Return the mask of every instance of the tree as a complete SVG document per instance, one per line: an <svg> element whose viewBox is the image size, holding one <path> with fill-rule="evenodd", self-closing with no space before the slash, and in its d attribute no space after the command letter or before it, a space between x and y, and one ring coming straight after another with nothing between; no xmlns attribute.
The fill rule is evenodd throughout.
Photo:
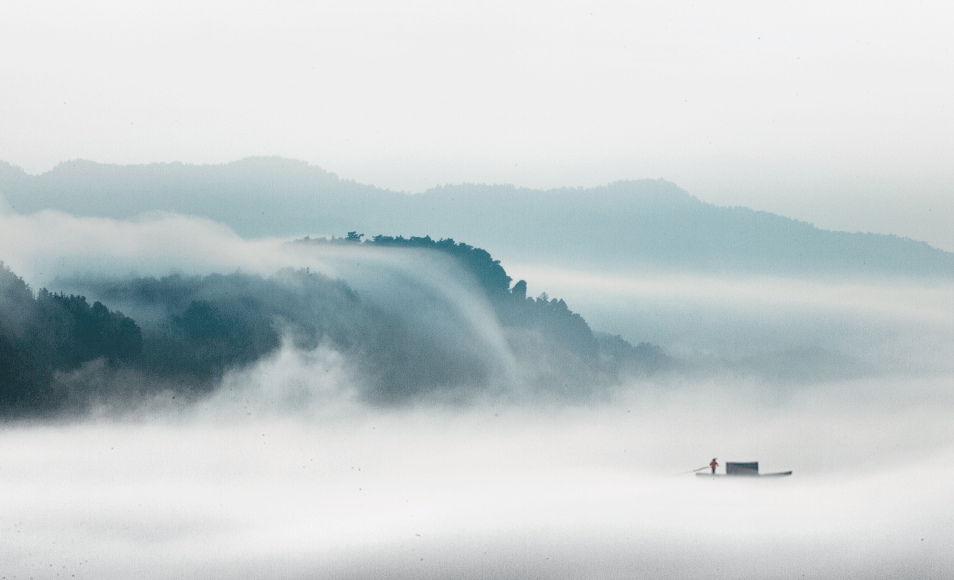
<svg viewBox="0 0 954 580"><path fill-rule="evenodd" d="M522 280L516 283L510 293L516 298L522 301L526 300L527 285L526 281Z"/></svg>

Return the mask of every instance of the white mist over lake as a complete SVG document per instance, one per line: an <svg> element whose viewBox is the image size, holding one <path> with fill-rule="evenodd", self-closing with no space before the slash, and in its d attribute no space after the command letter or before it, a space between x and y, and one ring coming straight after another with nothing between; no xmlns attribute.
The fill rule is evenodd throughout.
<svg viewBox="0 0 954 580"><path fill-rule="evenodd" d="M0 536L6 577L147 578L303 577L444 578L715 577L719 578L944 577L954 571L948 547L954 542L954 503L948 486L954 476L951 377L896 382L879 380L820 385L766 401L756 385L637 383L610 400L585 406L480 404L467 409L425 408L383 411L350 403L333 356L297 360L285 352L253 372L232 376L229 389L195 407L154 406L132 417L43 425L6 424L0 432ZM705 465L714 454L723 462L759 460L762 472L794 470L791 478L763 480L708 480L685 472ZM289 371L296 364L313 375L315 390L335 399L289 407L281 391L297 392L302 379Z"/></svg>

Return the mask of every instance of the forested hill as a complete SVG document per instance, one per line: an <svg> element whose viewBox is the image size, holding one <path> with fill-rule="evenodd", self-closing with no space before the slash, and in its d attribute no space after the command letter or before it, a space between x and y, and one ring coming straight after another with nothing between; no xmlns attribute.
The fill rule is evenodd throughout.
<svg viewBox="0 0 954 580"><path fill-rule="evenodd" d="M115 366L135 360L142 351L142 334L135 322L120 312L111 311L98 301L90 305L84 296L69 295L41 290L35 296L26 283L0 261L0 416L15 412L41 412L59 407L69 396L68 391L54 381L54 374L74 371L89 361L102 359Z"/></svg>
<svg viewBox="0 0 954 580"><path fill-rule="evenodd" d="M844 274L954 277L954 255L920 242L887 235L820 230L807 223L740 207L727 208L704 203L672 183L661 180L623 181L596 188L540 191L501 185L454 185L435 188L419 195L408 195L348 181L304 162L278 158L252 158L227 164L195 166L176 163L127 166L104 165L86 161L70 161L35 177L0 161L0 193L11 210L24 214L52 208L78 215L126 218L148 211L159 210L197 215L225 223L244 237L324 235L346 231L425 231L438 238L465 239L506 258L623 269L641 267L665 269L810 275Z"/></svg>
<svg viewBox="0 0 954 580"><path fill-rule="evenodd" d="M636 377L670 368L671 362L658 346L643 343L635 347L620 337L596 333L560 299L526 297L526 282L514 284L499 263L482 249L448 240L378 236L364 245L377 255L398 249L448 254L461 268L443 261L413 275L414 280L380 278L376 294L401 294L400 304L388 306L361 296L346 283L305 269L284 269L267 278L243 273L115 279L89 278L57 281L83 295L34 291L0 261L0 418L83 410L95 405L122 409L167 393L186 401L215 392L228 372L261 362L285 345L308 353L322 347L341 357L360 398L374 405L403 405L422 400L464 402L473 400L494 389L507 395L545 393L579 399ZM448 293L423 293L417 281L441 275L440 267L457 276L470 301ZM361 237L354 233L344 240L301 240L302 251L318 251L321 244L357 244Z"/></svg>

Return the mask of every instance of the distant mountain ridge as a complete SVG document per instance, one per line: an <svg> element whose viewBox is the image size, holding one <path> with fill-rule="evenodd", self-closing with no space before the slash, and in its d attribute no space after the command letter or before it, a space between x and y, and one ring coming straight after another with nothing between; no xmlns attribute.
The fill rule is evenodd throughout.
<svg viewBox="0 0 954 580"><path fill-rule="evenodd" d="M68 161L41 175L33 176L0 161L0 194L12 210L23 215L51 208L78 215L127 219L147 211L166 211L196 215L224 223L245 237L323 235L345 232L398 232L468 240L499 255L562 265L779 274L820 275L828 274L954 276L954 255L921 242L890 235L828 231L797 220L740 207L720 207L700 201L672 183L662 180L623 181L599 187L541 191L504 185L446 185L412 196L343 179L306 162L274 157L256 157L221 165L188 165L177 163L119 166L83 161Z"/></svg>

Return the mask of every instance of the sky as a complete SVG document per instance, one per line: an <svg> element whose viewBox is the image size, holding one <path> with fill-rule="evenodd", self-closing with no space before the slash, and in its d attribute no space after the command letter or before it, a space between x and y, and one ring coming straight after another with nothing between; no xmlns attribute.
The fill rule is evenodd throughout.
<svg viewBox="0 0 954 580"><path fill-rule="evenodd" d="M0 35L0 158L35 174L76 157L104 163L223 163L254 155L280 155L307 161L348 179L412 193L449 182L508 183L535 188L591 186L623 179L665 178L705 201L771 211L831 229L893 233L954 251L954 138L954 54L943 3L805 2L795 4L659 2L89 2L41 1L4 6Z"/></svg>

